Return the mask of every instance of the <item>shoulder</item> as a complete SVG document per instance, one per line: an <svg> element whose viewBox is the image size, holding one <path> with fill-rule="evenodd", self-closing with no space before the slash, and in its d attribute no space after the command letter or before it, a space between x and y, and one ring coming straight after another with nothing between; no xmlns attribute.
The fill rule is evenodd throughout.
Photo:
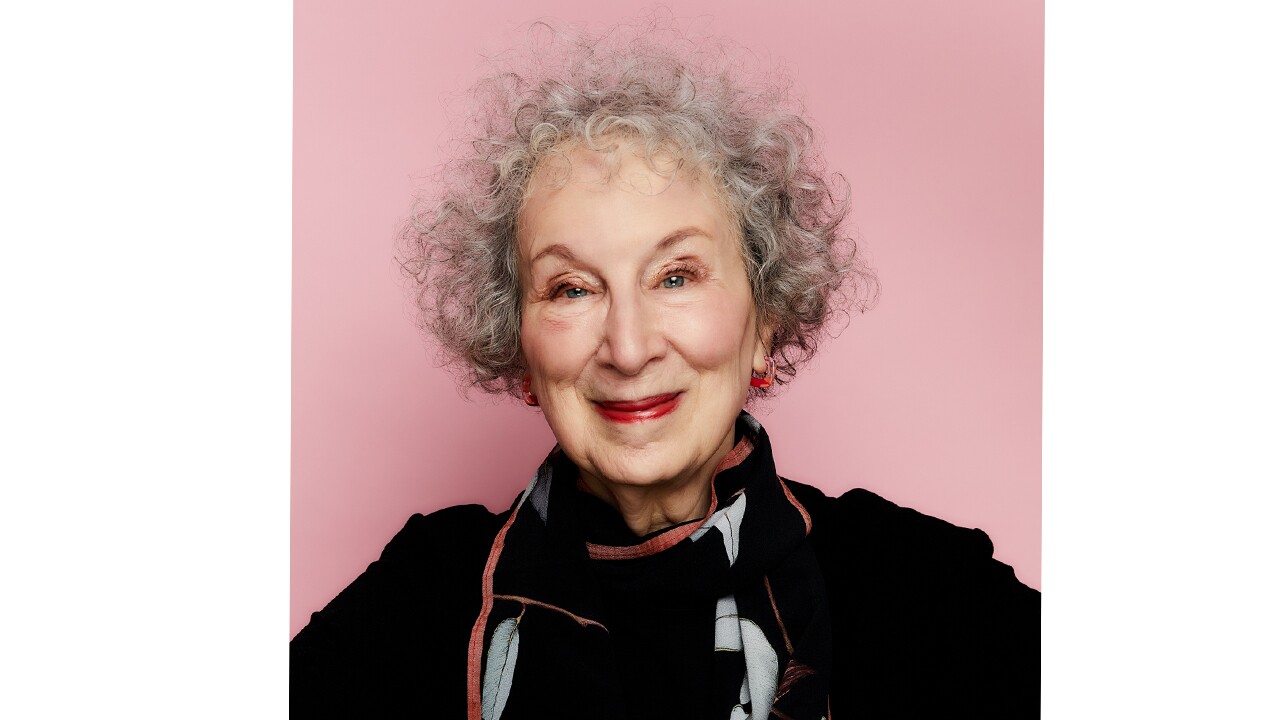
<svg viewBox="0 0 1280 720"><path fill-rule="evenodd" d="M466 588L479 587L470 581L478 582L493 541L509 513L492 513L483 505L469 504L448 507L428 514L414 514L387 544L379 557L343 594L368 586L366 590L393 593L397 599L412 598L414 602L427 598L433 605L442 602Z"/></svg>
<svg viewBox="0 0 1280 720"><path fill-rule="evenodd" d="M915 571L949 574L958 569L993 563L1007 570L1012 578L1012 568L993 560L993 545L987 534L979 529L965 528L896 504L864 489L852 489L833 499L817 488L790 480L784 480L793 494L808 510L813 520L813 528L810 539L820 557L842 556L841 568L875 574Z"/></svg>
<svg viewBox="0 0 1280 720"><path fill-rule="evenodd" d="M422 610L445 604L464 602L471 593L466 592L481 575L492 541L509 513L494 514L482 505L461 505L445 508L426 515L414 514L386 545L378 559L319 612L313 614L311 624L299 634L299 639L319 626L361 623L398 626L405 621L420 621L423 617Z"/></svg>
<svg viewBox="0 0 1280 720"><path fill-rule="evenodd" d="M301 715L329 716L334 712L368 716L401 714L411 710L424 712L439 705L449 689L465 683L466 651L471 624L480 609L480 579L493 540L509 513L496 514L479 505L460 505L425 514L414 514L384 548L382 555L321 611L313 613L310 623L292 640L290 648L290 703Z"/></svg>
<svg viewBox="0 0 1280 720"><path fill-rule="evenodd" d="M406 562L415 563L425 560L448 562L467 559L482 553L486 556L491 543L510 512L493 513L482 505L468 504L448 507L428 514L413 514L384 549L379 561L394 563Z"/></svg>
<svg viewBox="0 0 1280 720"><path fill-rule="evenodd" d="M986 717L1033 717L1038 710L1040 593L1018 581L1011 567L992 558L992 541L980 530L964 528L897 505L866 490L851 490L834 499L807 485L786 481L795 498L807 507L814 524L809 538L824 576L831 615L834 658L839 692L833 692L832 707L855 708L871 714L923 716L960 713Z"/></svg>

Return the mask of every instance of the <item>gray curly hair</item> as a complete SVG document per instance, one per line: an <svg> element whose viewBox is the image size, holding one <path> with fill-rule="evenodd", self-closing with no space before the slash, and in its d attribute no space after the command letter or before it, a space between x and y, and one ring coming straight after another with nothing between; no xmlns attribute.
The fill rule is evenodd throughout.
<svg viewBox="0 0 1280 720"><path fill-rule="evenodd" d="M855 241L841 230L849 208L848 185L840 175L827 175L811 129L790 93L789 81L777 73L746 73L742 57L721 40L691 39L667 23L652 21L596 33L578 29L566 33L536 22L527 55L498 59L498 71L474 86L466 137L454 161L443 165L432 200L419 198L401 236L403 269L412 278L422 324L439 342L443 362L459 371L466 383L488 392L517 394L526 368L520 343L522 297L516 228L531 176L548 160L576 143L597 149L599 141L623 137L641 147L652 165L656 154L671 154L710 179L740 225L741 248L759 318L772 327L771 349L781 384L815 353L826 325L849 308L868 310L879 292L876 277L857 254Z"/></svg>

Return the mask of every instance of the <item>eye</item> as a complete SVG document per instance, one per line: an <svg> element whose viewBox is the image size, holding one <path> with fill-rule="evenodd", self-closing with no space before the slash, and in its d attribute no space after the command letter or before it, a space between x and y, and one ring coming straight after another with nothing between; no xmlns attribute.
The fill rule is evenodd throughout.
<svg viewBox="0 0 1280 720"><path fill-rule="evenodd" d="M564 297L570 299L578 299L587 296L587 290L580 287L570 287L563 290L560 294Z"/></svg>
<svg viewBox="0 0 1280 720"><path fill-rule="evenodd" d="M681 287L686 283L686 278L682 275L671 275L664 279L661 284L663 288L672 289Z"/></svg>

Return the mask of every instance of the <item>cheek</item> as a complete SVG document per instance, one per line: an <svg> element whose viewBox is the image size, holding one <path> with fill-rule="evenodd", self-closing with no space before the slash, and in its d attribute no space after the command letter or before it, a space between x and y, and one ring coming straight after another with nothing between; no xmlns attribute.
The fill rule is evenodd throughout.
<svg viewBox="0 0 1280 720"><path fill-rule="evenodd" d="M744 355L749 352L749 342L751 338L751 316L749 300L745 305L740 299L717 295L705 298L695 306L674 315L668 324L673 339L680 347L682 356L692 365L699 369L708 370L722 369L736 371Z"/></svg>
<svg viewBox="0 0 1280 720"><path fill-rule="evenodd" d="M550 382L572 380L579 374L594 350L593 334L583 318L558 318L539 313L525 313L522 320L521 333L521 345L530 371L534 376Z"/></svg>

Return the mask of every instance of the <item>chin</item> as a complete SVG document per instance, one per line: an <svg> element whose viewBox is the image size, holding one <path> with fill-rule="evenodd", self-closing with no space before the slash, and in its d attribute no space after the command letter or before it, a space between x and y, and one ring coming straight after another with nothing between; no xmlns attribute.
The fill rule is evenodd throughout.
<svg viewBox="0 0 1280 720"><path fill-rule="evenodd" d="M639 486L643 486L659 484L672 475L663 467L657 466L652 462L644 462L642 458L630 458L620 461L606 461L599 463L597 467L601 474L601 479L612 483Z"/></svg>
<svg viewBox="0 0 1280 720"><path fill-rule="evenodd" d="M601 457L593 464L601 480L614 484L634 486L652 486L666 482L686 472L691 464L678 462L666 457L642 451L641 452L621 453L622 456Z"/></svg>

